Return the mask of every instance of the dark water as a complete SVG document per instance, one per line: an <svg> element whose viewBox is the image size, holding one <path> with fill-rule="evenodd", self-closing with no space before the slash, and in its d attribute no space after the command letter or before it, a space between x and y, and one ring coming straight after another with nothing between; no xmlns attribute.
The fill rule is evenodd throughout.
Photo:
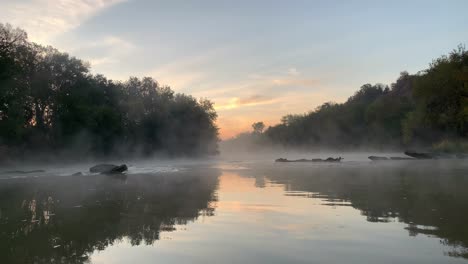
<svg viewBox="0 0 468 264"><path fill-rule="evenodd" d="M462 163L444 162L397 162L385 163L351 162L336 165L318 164L225 163L213 165L188 166L168 172L134 174L131 169L127 177L113 177L97 175L73 176L32 175L16 178L4 175L0 182L0 263L468 263L468 166Z"/></svg>

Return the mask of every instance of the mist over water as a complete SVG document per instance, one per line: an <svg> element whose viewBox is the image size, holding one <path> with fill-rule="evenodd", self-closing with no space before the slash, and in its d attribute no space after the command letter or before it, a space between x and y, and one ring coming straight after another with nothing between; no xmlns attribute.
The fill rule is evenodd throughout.
<svg viewBox="0 0 468 264"><path fill-rule="evenodd" d="M368 153L340 153L324 152L316 153L285 152L257 155L255 160L248 156L231 154L208 160L136 160L128 163L129 169L123 178L86 172L90 164L56 165L39 168L45 172L25 174L5 173L0 174L0 261L7 263L48 263L59 260L65 263L127 263L133 261L140 263L153 263L155 259L164 263L204 263L215 260L219 263L253 262L258 263L462 263L468 262L468 231L465 224L468 220L468 198L464 187L468 182L468 166L465 162L434 160L372 162L367 159ZM335 156L339 154L345 159L339 163L275 163L272 158L283 155L289 158L309 158ZM70 176L77 171L85 172L83 176Z"/></svg>

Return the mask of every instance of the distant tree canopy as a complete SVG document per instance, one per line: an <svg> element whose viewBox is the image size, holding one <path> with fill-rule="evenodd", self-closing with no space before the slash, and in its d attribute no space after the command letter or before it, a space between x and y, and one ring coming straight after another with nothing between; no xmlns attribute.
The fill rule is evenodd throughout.
<svg viewBox="0 0 468 264"><path fill-rule="evenodd" d="M462 45L447 56L443 56L433 61L428 69L411 76L406 72L402 72L398 80L389 87L381 84L374 85L366 84L345 102L340 104L329 102L318 107L312 112L302 115L288 115L282 118L281 123L270 127L263 133L269 141L278 144L290 146L322 146L334 148L343 148L363 146L374 147L424 145L428 146L445 140L458 141L466 141L468 137L468 52Z"/></svg>
<svg viewBox="0 0 468 264"><path fill-rule="evenodd" d="M160 85L149 76L141 79L133 77L124 82L112 81L101 75L89 74L89 64L49 46L45 47L28 41L27 34L22 30L0 23L0 150L18 154L37 151L58 151L70 149L78 153L85 153L97 155L107 155L119 153L151 154L157 152L164 152L173 155L217 154L218 129L215 124L217 116L212 103L207 99L197 100L191 96L183 94L176 94L168 87Z"/></svg>
<svg viewBox="0 0 468 264"><path fill-rule="evenodd" d="M263 131L265 127L264 123L262 122L256 122L252 124L253 132L259 134L261 134Z"/></svg>

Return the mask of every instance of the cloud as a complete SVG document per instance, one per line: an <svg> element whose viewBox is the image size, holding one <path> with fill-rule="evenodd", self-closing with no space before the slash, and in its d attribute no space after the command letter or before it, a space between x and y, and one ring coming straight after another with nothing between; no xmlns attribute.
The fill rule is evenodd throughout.
<svg viewBox="0 0 468 264"><path fill-rule="evenodd" d="M113 64L118 62L119 61L115 59L110 57L99 57L101 58L88 59L88 61L91 65L92 66L97 66L107 64Z"/></svg>
<svg viewBox="0 0 468 264"><path fill-rule="evenodd" d="M277 86L291 86L308 88L319 83L320 82L316 79L305 78L285 77L286 78L275 79L271 80L272 83Z"/></svg>
<svg viewBox="0 0 468 264"><path fill-rule="evenodd" d="M219 114L217 123L220 128L220 135L222 139L228 139L242 132L251 131L251 124L255 122L262 121L268 126L280 123L281 117L288 114L299 114L306 113L312 110L317 106L324 102L329 101L333 98L336 101L340 102L345 99L341 97L337 98L329 89L325 89L315 92L288 92L269 101L267 98L258 98L258 102L256 102L250 106L234 104L235 108L228 104L224 104L219 107L214 106ZM243 97L244 101L251 102L249 97ZM233 100L235 104L240 100Z"/></svg>
<svg viewBox="0 0 468 264"><path fill-rule="evenodd" d="M91 41L86 43L82 45L76 46L68 50L72 53L78 53L82 54L82 58L90 63L93 67L96 66L109 65L121 63L122 59L136 51L137 47L132 43L116 36L106 36L97 41Z"/></svg>
<svg viewBox="0 0 468 264"><path fill-rule="evenodd" d="M102 10L125 0L30 0L18 3L18 0L8 0L0 4L0 16L4 21L25 29L28 33L31 40L40 43L47 43L53 37L66 32L77 27L86 20L95 15Z"/></svg>
<svg viewBox="0 0 468 264"><path fill-rule="evenodd" d="M198 72L182 72L178 73L166 72L158 72L150 74L150 76L155 78L159 83L163 85L167 85L174 89L178 90L179 92L183 92L190 89L193 84L204 79L205 74Z"/></svg>
<svg viewBox="0 0 468 264"><path fill-rule="evenodd" d="M198 90L197 94L204 97L215 98L225 98L230 95L234 95L230 97L239 97L238 94L249 94L253 90L257 91L257 93L263 92L262 93L270 95L278 96L296 89L296 90L309 91L312 89L318 89L322 84L320 79L312 78L302 78L280 75L271 75L249 74L246 79L244 79L238 82L227 83L225 82L208 86L205 85L203 89ZM301 89L306 88L307 90Z"/></svg>
<svg viewBox="0 0 468 264"><path fill-rule="evenodd" d="M275 99L259 95L254 95L250 96L241 98L232 98L227 102L229 103L218 105L218 107L215 103L215 109L218 110L228 110L237 108L243 106L251 106L269 104L273 103L276 101Z"/></svg>
<svg viewBox="0 0 468 264"><path fill-rule="evenodd" d="M178 90L191 90L196 83L201 81L205 81L209 79L209 75L201 70L212 64L214 64L213 61L227 54L230 48L229 46L225 46L217 48L195 55L179 58L172 61L158 66L146 72L145 75L153 77L161 83L161 84L168 85Z"/></svg>
<svg viewBox="0 0 468 264"><path fill-rule="evenodd" d="M127 52L131 51L135 49L135 45L134 45L130 42L121 38L114 36L105 36L101 41L92 43L92 46L97 47L112 47L120 50L124 50Z"/></svg>
<svg viewBox="0 0 468 264"><path fill-rule="evenodd" d="M293 76L297 76L300 75L300 72L295 68L292 68L288 69L288 74Z"/></svg>
<svg viewBox="0 0 468 264"><path fill-rule="evenodd" d="M239 104L244 105L256 104L261 103L267 102L271 101L271 99L264 96L258 95L254 95L244 98L240 98L237 100Z"/></svg>

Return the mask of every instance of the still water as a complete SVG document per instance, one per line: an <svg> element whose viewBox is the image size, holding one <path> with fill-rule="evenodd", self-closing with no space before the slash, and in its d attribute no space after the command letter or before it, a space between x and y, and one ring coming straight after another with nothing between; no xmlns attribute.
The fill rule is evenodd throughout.
<svg viewBox="0 0 468 264"><path fill-rule="evenodd" d="M459 162L403 161L377 163L360 161L337 164L290 164L227 162L168 166L162 169L130 167L128 175L122 178L97 175L68 176L61 173L48 172L18 176L0 173L0 263L468 263L468 165Z"/></svg>

